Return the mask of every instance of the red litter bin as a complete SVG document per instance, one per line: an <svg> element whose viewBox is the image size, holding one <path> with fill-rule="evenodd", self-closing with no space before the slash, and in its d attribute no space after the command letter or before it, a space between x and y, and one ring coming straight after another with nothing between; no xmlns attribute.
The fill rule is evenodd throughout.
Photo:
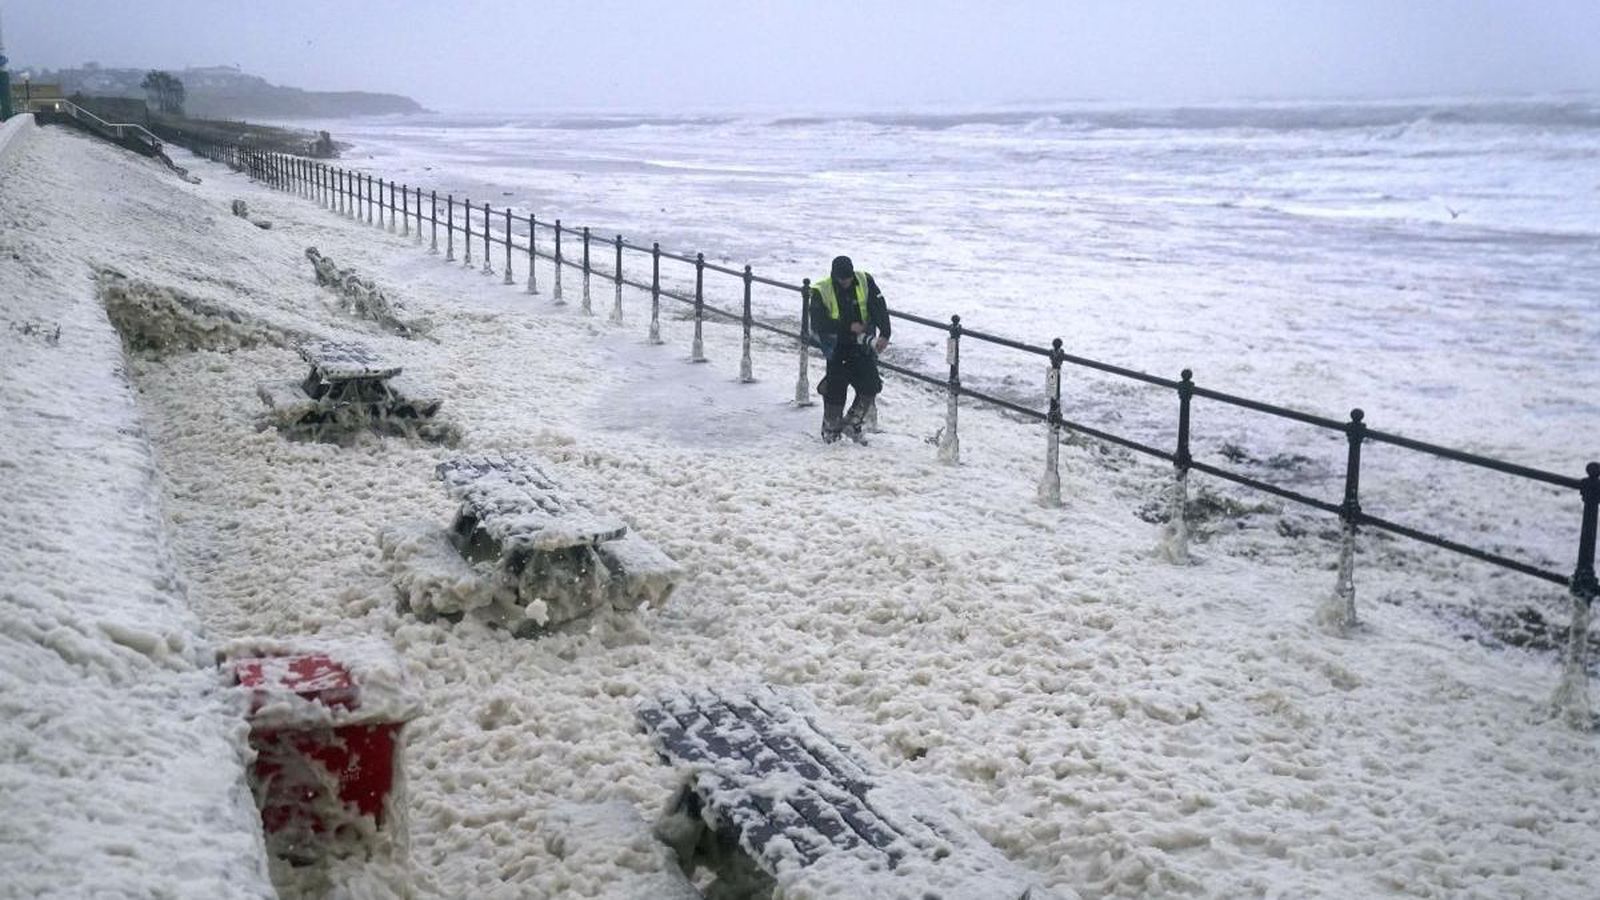
<svg viewBox="0 0 1600 900"><path fill-rule="evenodd" d="M265 655L231 659L228 663L239 686L249 691L250 742L257 755L249 777L270 852L294 863L308 863L327 856L369 855L378 845L402 832L398 818L403 806L402 727L415 713L415 704L404 697L397 676L379 690L368 692L347 666L323 652L300 655Z"/></svg>

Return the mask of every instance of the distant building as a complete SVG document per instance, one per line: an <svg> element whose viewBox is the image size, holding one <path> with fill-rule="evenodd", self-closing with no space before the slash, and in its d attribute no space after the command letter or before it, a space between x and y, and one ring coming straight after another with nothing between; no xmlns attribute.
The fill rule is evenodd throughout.
<svg viewBox="0 0 1600 900"><path fill-rule="evenodd" d="M10 92L14 108L19 112L27 111L34 106L44 103L52 103L67 100L59 84L39 84L24 80L20 83L12 82Z"/></svg>

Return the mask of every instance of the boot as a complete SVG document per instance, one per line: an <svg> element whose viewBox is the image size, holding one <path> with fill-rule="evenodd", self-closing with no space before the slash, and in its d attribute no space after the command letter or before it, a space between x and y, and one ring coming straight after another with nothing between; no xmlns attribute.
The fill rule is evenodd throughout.
<svg viewBox="0 0 1600 900"><path fill-rule="evenodd" d="M838 441L844 426L843 403L832 403L824 401L823 418L821 429L822 440L826 443L832 443Z"/></svg>
<svg viewBox="0 0 1600 900"><path fill-rule="evenodd" d="M874 402L874 397L858 393L844 418L843 433L859 444L865 445L867 442L863 432L863 425L866 417Z"/></svg>

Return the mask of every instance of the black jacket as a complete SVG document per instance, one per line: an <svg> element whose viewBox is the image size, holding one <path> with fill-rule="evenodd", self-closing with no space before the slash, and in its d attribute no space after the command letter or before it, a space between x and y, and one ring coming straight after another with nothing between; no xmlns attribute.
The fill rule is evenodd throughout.
<svg viewBox="0 0 1600 900"><path fill-rule="evenodd" d="M813 287L810 302L810 325L812 334L817 342L826 349L832 349L842 337L848 344L850 337L850 325L860 319L858 308L853 295L839 297L840 317L837 322L830 317L820 291ZM891 322L884 297L871 274L857 271L857 277L866 279L868 320L865 334L870 338L874 335L888 339L891 333Z"/></svg>

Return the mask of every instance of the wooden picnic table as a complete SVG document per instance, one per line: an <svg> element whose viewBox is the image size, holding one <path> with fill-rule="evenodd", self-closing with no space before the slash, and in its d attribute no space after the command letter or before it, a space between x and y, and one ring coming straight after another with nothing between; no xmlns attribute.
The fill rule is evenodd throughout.
<svg viewBox="0 0 1600 900"><path fill-rule="evenodd" d="M297 382L265 382L258 386L258 395L267 406L269 418L287 433L315 437L340 436L365 427L438 440L453 441L454 429L429 423L443 403L437 398L419 398L414 390L398 381L403 367L383 359L365 345L344 341L321 340L307 342L296 348L300 356L311 366L308 376Z"/></svg>
<svg viewBox="0 0 1600 900"><path fill-rule="evenodd" d="M621 611L664 603L684 573L682 567L647 540L631 533L623 520L562 488L540 460L532 455L499 453L458 457L437 465L436 474L459 505L453 523L440 544L414 535L396 534L386 539L385 556L406 558L396 575L396 586L414 613L455 618L476 610L490 621L530 635L605 607Z"/></svg>

